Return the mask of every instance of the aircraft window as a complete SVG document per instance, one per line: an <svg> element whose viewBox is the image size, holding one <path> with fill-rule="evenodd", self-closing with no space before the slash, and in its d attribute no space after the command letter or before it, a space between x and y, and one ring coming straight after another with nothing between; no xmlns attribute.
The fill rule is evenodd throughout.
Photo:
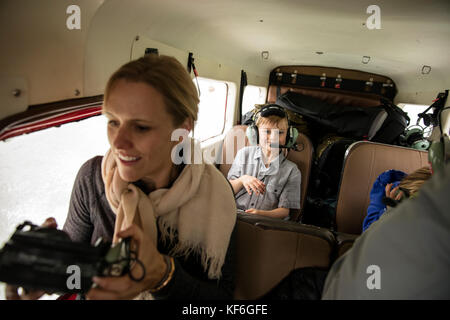
<svg viewBox="0 0 450 320"><path fill-rule="evenodd" d="M418 115L420 113L421 113L426 110L429 106L425 105L407 104L403 103L399 103L398 106L404 111L408 114L408 116L410 119L410 125L408 126L417 125ZM432 131L432 127L425 128L425 123L424 125L423 119L420 119L418 125L424 128L424 137L428 137L430 136ZM430 110L429 113L431 113Z"/></svg>
<svg viewBox="0 0 450 320"><path fill-rule="evenodd" d="M72 122L59 127L54 127L15 137L0 143L0 179L1 183L0 188L0 215L2 219L0 226L0 243L7 241L17 225L26 220L30 220L36 224L42 224L47 217L54 217L61 228L66 218L72 188L75 177L81 165L87 160L96 155L103 155L109 147L106 134L106 118L102 116L96 116L77 122Z"/></svg>
<svg viewBox="0 0 450 320"><path fill-rule="evenodd" d="M267 92L267 88L263 87L248 85L245 88L243 96L242 109L242 115L244 115L248 112L254 109L255 104L264 104L266 99Z"/></svg>
<svg viewBox="0 0 450 320"><path fill-rule="evenodd" d="M227 83L210 79L202 78L198 78L198 84L200 88L200 98L198 118L194 128L194 137L200 141L204 141L212 137L218 136L223 133L225 126L227 102L229 87ZM197 83L194 78L194 82L197 88Z"/></svg>

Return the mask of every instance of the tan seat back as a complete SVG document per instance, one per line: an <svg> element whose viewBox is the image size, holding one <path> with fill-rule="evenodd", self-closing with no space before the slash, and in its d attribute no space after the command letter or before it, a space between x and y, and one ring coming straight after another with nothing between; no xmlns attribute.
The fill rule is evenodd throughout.
<svg viewBox="0 0 450 320"><path fill-rule="evenodd" d="M362 223L367 213L367 209L370 202L370 192L374 182L381 173L387 170L393 169L402 171L408 174L424 166L428 166L428 152L391 145L362 141L353 144L347 149L342 172L336 211L336 222L338 231L353 234L360 234L362 231Z"/></svg>
<svg viewBox="0 0 450 320"><path fill-rule="evenodd" d="M236 230L236 238L235 291L234 298L239 299L257 299L266 294L295 269L307 267L329 268L332 262L333 252L335 245L335 239L331 231L313 226L305 225L294 222L252 215L238 214Z"/></svg>
<svg viewBox="0 0 450 320"><path fill-rule="evenodd" d="M312 163L313 147L312 143L306 135L300 133L297 139L298 151L290 150L287 159L295 163L301 172L301 198L300 211L295 217L291 217L292 220L297 221L301 216L306 198L306 193L308 186ZM242 148L249 145L249 142L245 134L247 126L245 125L236 125L227 134L224 139L222 150L221 163L219 169L224 175L226 178L234 159L238 151ZM245 144L240 142L245 141Z"/></svg>
<svg viewBox="0 0 450 320"><path fill-rule="evenodd" d="M235 157L238 151L242 148L249 145L248 137L247 139L246 135L246 125L236 125L227 133L223 141L221 159L219 169L226 178L231 167ZM245 141L244 145L241 141Z"/></svg>

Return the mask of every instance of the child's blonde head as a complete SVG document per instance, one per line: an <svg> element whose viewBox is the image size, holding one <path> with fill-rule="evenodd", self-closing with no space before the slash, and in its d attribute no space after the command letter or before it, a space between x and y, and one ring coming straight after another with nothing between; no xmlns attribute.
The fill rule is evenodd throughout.
<svg viewBox="0 0 450 320"><path fill-rule="evenodd" d="M418 192L421 187L431 176L431 171L429 167L423 167L419 169L408 175L400 182L399 187L405 189L409 191L411 197L412 197L416 196Z"/></svg>

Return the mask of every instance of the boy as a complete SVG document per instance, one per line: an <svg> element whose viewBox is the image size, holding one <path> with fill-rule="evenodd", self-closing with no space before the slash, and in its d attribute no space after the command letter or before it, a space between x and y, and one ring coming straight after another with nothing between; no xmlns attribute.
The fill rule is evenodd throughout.
<svg viewBox="0 0 450 320"><path fill-rule="evenodd" d="M292 132L289 127L287 115L282 107L271 104L263 107L255 116L255 128L250 127L250 134L256 135L257 145L245 147L238 151L232 166L228 174L228 178L234 190L237 208L249 213L262 215L277 218L288 219L290 210L300 209L300 196L301 174L295 163L286 159L287 153L282 152L284 145L292 143L287 140L296 139L288 136L288 132ZM247 135L250 141L254 140L247 130ZM252 128L255 132L251 133Z"/></svg>

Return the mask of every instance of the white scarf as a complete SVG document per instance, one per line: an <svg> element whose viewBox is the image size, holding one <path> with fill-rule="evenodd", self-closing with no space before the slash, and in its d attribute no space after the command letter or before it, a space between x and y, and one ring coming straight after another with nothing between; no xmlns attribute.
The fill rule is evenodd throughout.
<svg viewBox="0 0 450 320"><path fill-rule="evenodd" d="M210 279L218 279L221 275L221 269L224 262L230 238L236 219L236 206L232 190L224 176L212 165L203 163L199 164L187 164L169 190L165 188L155 190L147 195L139 188L121 179L119 175L114 157L110 149L102 160L102 175L105 185L106 197L113 211L116 215L116 221L113 242L118 242L117 233L134 223L140 227L152 240L157 245L157 220L163 239L173 240L176 232L178 233L178 243L169 254L174 256L187 255L193 252L198 253L201 257L202 266Z"/></svg>

